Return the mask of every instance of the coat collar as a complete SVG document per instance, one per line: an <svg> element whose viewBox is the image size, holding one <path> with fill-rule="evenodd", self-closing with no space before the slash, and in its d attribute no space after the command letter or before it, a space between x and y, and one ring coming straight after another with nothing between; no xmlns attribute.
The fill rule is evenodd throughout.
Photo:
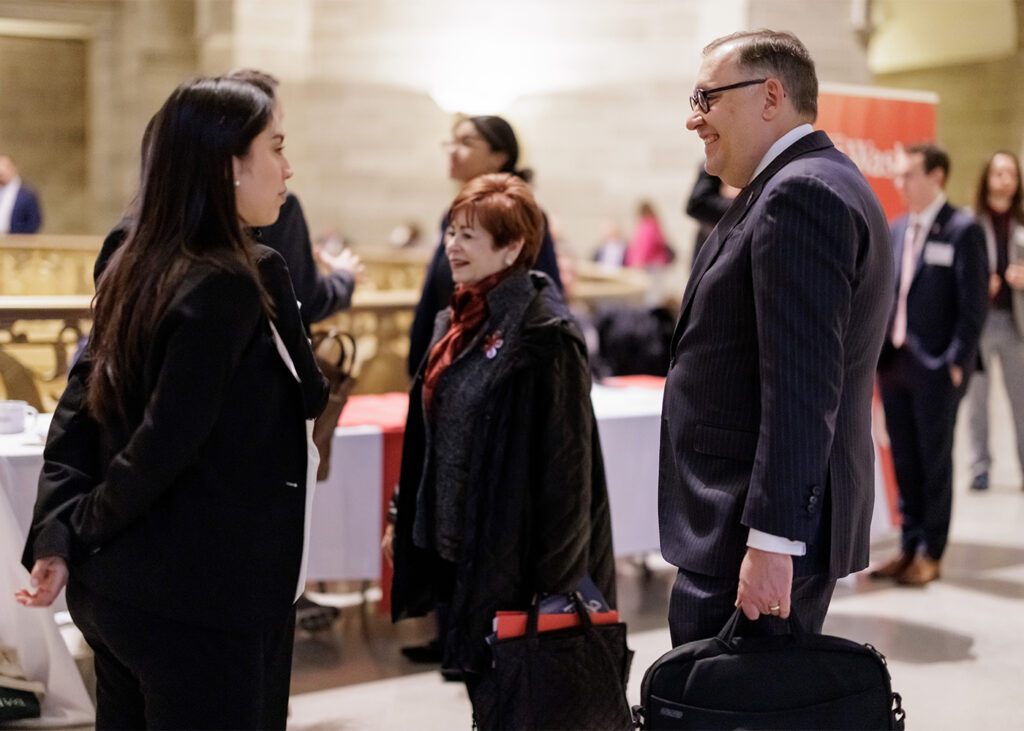
<svg viewBox="0 0 1024 731"><path fill-rule="evenodd" d="M673 358L694 293L705 273L717 257L725 241L733 229L743 218L760 195L768 181L784 167L797 158L824 149L833 148L833 143L824 131L815 131L799 139L783 151L739 193L702 246L695 262L683 296L679 317L673 338L670 352Z"/></svg>

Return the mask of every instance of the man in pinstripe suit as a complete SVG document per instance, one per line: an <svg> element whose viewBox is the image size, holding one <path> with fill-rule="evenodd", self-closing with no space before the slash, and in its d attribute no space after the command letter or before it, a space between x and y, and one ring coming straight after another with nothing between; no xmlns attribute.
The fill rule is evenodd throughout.
<svg viewBox="0 0 1024 731"><path fill-rule="evenodd" d="M686 288L674 337L663 406L659 501L661 544L664 557L680 569L671 596L669 620L674 645L715 634L738 605L751 620L763 614L787 618L793 608L807 631L820 631L837 578L867 566L873 494L873 453L870 410L874 373L892 300L892 262L887 225L878 200L855 165L812 126L817 113L817 82L813 61L799 40L786 32L742 32L713 41L704 50L687 126L704 142L707 171L742 191L702 247Z"/></svg>

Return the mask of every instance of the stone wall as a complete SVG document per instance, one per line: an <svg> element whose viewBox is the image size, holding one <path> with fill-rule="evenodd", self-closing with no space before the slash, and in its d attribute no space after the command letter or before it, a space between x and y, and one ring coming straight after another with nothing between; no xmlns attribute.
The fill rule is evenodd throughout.
<svg viewBox="0 0 1024 731"><path fill-rule="evenodd" d="M78 39L40 39L0 36L0 154L8 154L15 160L24 183L39 194L44 217L44 231L65 232L76 230L89 203L88 197L86 154L86 43ZM38 74L37 69L47 69L47 75Z"/></svg>
<svg viewBox="0 0 1024 731"><path fill-rule="evenodd" d="M976 185L983 165L996 149L1008 149L1020 156L1024 151L1024 49L1020 44L1024 36L1024 0L1017 0L1018 48L1015 53L996 60L877 75L876 81L879 85L934 91L940 98L937 113L937 138L949 151L952 162L951 174L947 189L951 202L960 205L972 204Z"/></svg>
<svg viewBox="0 0 1024 731"><path fill-rule="evenodd" d="M505 0L482 3L459 0L133 0L0 0L0 35L6 18L80 25L86 48L86 192L76 232L103 233L116 219L134 189L141 129L172 87L193 72L218 73L239 65L266 69L281 78L290 157L296 172L291 186L300 194L314 231L336 226L358 244L379 245L396 223L413 221L433 240L443 208L454 193L439 143L449 135L454 111L501 112L515 125L523 145L523 163L535 168L537 197L559 228L565 249L589 257L606 219L630 231L640 199L651 199L681 257L676 289L681 289L695 225L680 211L703 157L698 138L684 129L701 47L714 37L740 28L765 25L796 30L817 58L822 81L866 83L864 57L853 37L847 0Z"/></svg>
<svg viewBox="0 0 1024 731"><path fill-rule="evenodd" d="M19 72L27 77L26 83L0 89L4 108L31 109L44 108L20 119L16 137L30 140L28 159L45 159L47 164L31 171L46 204L44 230L49 233L103 233L117 222L137 183L139 142L147 120L175 86L197 70L193 25L194 3L186 0L0 0L0 42L5 50L14 43L30 47L36 61ZM43 100L60 97L82 121L76 133L51 133L57 117L66 112L54 102ZM66 51L53 51L68 45L79 47L82 64L72 64ZM65 183L80 158L85 168L73 184Z"/></svg>
<svg viewBox="0 0 1024 731"><path fill-rule="evenodd" d="M454 111L501 113L515 125L523 147L523 162L535 170L537 197L559 229L561 247L582 256L590 256L605 222L612 219L629 232L640 199L652 201L680 255L679 275L670 289L681 290L695 228L681 209L704 156L698 139L684 127L702 45L716 36L752 25L790 27L804 37L818 61L823 80L864 84L868 79L862 53L850 28L847 2L808 3L789 0L558 0L469 3L453 0L418 3L405 0L300 0L284 11L272 0L236 1L234 14L201 42L201 55L225 65L224 46L233 48L229 65L257 65L272 70L282 78L291 159L297 172L292 187L301 194L314 230L336 226L360 243L380 243L398 222L414 220L433 241L442 211L455 190L445 178L446 162L438 143L449 135Z"/></svg>

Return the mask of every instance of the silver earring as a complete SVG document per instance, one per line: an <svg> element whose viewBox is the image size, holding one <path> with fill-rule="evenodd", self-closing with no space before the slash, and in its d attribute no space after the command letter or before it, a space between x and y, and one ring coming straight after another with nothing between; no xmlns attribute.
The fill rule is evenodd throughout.
<svg viewBox="0 0 1024 731"><path fill-rule="evenodd" d="M505 261L506 266L510 266L513 264L514 260L515 259L506 258Z"/></svg>
<svg viewBox="0 0 1024 731"><path fill-rule="evenodd" d="M237 180L237 178L234 182L235 187L240 187L240 180Z"/></svg>

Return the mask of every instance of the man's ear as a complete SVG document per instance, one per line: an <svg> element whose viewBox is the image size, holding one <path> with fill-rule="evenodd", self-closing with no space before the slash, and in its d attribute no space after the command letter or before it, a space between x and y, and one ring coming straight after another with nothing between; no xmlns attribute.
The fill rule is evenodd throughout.
<svg viewBox="0 0 1024 731"><path fill-rule="evenodd" d="M786 93L779 79L775 78L770 78L764 83L765 91L765 96L762 114L765 121L773 119L780 113Z"/></svg>

